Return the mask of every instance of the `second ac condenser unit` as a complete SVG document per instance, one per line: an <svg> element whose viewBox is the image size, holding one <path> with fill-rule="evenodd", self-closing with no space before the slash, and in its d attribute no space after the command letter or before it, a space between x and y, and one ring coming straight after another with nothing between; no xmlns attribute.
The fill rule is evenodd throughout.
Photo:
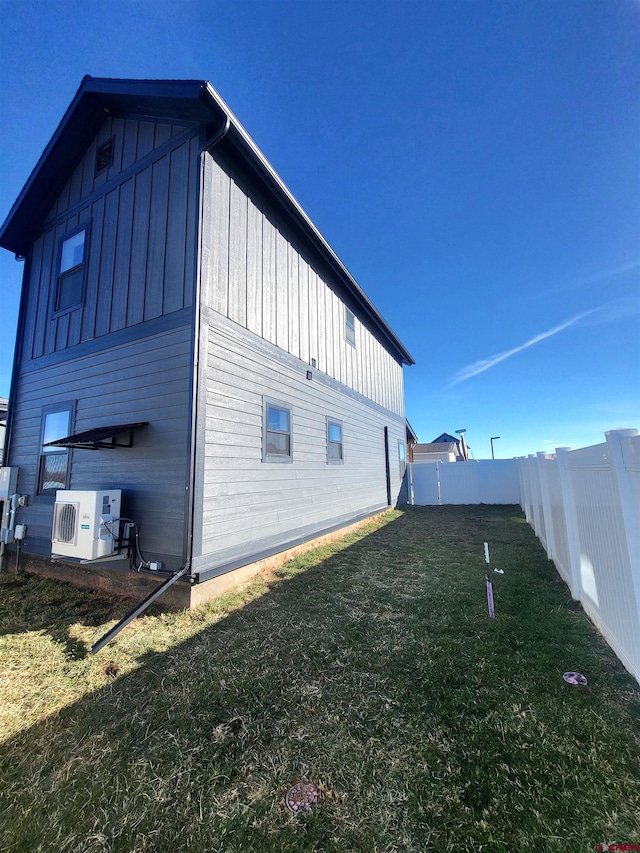
<svg viewBox="0 0 640 853"><path fill-rule="evenodd" d="M54 511L52 537L52 556L69 557L86 560L94 560L113 555L115 548L115 541L118 535L121 500L121 490L91 491L65 490L56 492Z"/></svg>

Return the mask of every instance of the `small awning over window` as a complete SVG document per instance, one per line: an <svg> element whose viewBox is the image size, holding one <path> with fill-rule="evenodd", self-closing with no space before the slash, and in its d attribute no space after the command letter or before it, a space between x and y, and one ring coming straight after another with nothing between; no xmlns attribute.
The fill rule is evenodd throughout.
<svg viewBox="0 0 640 853"><path fill-rule="evenodd" d="M133 443L133 435L134 431L147 425L148 421L136 423L100 427L55 440L43 445L47 447L97 449L124 447L131 447ZM115 441L120 436L126 437L121 441Z"/></svg>

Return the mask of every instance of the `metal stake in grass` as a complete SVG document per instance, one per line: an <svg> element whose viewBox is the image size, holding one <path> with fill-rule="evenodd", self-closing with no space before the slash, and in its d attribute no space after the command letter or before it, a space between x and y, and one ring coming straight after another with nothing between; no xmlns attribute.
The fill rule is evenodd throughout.
<svg viewBox="0 0 640 853"><path fill-rule="evenodd" d="M495 615L493 593L493 587L491 579L491 574L489 550L489 546L487 542L484 542L484 550L486 567L486 581L487 597L489 618L494 619Z"/></svg>

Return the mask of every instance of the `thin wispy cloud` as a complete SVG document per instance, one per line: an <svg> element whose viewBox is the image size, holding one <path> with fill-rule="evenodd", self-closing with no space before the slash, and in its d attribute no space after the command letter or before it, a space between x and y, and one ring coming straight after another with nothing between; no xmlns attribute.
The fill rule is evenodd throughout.
<svg viewBox="0 0 640 853"><path fill-rule="evenodd" d="M524 343L512 349L492 355L468 365L457 372L450 381L449 386L457 385L488 370L511 357L571 327L590 316L600 312L604 308L595 308L576 315L556 326L535 336Z"/></svg>
<svg viewBox="0 0 640 853"><path fill-rule="evenodd" d="M587 325L600 325L613 322L640 314L640 296L629 296L613 300L599 307L593 311Z"/></svg>
<svg viewBox="0 0 640 853"><path fill-rule="evenodd" d="M633 260L607 269L599 270L587 276L573 280L565 280L561 282L555 282L550 286L538 288L536 292L537 297L549 295L555 295L560 291L568 291L578 289L583 289L597 284L602 285L606 283L613 284L614 280L622 276L626 276L630 273L640 273L640 257Z"/></svg>
<svg viewBox="0 0 640 853"><path fill-rule="evenodd" d="M606 270L601 270L585 278L574 283L574 286L580 286L607 281L620 275L635 271L640 271L640 259L636 259L632 261Z"/></svg>

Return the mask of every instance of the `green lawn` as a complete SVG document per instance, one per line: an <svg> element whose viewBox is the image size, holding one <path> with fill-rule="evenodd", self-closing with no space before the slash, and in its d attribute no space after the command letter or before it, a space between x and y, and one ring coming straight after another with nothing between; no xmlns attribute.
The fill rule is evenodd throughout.
<svg viewBox="0 0 640 853"><path fill-rule="evenodd" d="M569 594L516 507L432 507L389 513L383 520L333 546L311 552L251 586L192 612L144 615L94 658L86 649L132 605L29 576L2 575L0 585L0 841L1 851L204 853L304 853L310 851L595 851L598 844L640 843L640 691ZM323 796L312 814L292 816L283 805L287 789L299 779L315 783ZM492 565L506 572L495 576L496 620L487 619L483 545L490 542ZM578 670L590 680L587 688L569 687L561 678L566 670Z"/></svg>

